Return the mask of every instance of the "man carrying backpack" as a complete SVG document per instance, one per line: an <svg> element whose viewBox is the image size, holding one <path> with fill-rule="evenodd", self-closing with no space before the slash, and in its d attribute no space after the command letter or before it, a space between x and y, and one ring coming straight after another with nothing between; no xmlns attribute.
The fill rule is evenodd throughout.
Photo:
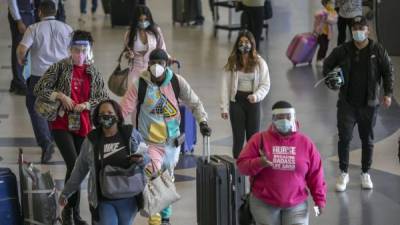
<svg viewBox="0 0 400 225"><path fill-rule="evenodd" d="M149 68L141 73L140 78L132 84L123 98L121 104L123 116L126 117L130 114L132 115L132 121L140 132L149 148L148 152L152 162L146 167L147 171L153 174L162 169L166 169L172 172L179 158L181 134L179 129L180 121L179 103L178 98L190 108L199 124L202 136L211 136L211 130L207 123L207 116L202 103L196 94L184 78L174 73L167 65L169 59L167 53L161 49L155 49L150 53L149 60ZM171 208L169 207L161 211L162 225L169 225L169 219L171 215Z"/></svg>

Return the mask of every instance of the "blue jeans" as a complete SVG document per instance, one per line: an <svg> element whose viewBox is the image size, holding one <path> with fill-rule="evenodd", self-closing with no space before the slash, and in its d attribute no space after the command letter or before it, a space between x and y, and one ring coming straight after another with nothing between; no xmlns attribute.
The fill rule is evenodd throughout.
<svg viewBox="0 0 400 225"><path fill-rule="evenodd" d="M29 79L27 80L27 84L26 107L27 107L31 120L31 122L37 143L42 149L43 151L48 150L51 146L52 148L53 139L49 128L48 121L38 115L34 108L34 104L36 100L36 96L33 93L34 88L37 82L39 81L40 77L38 76L31 75Z"/></svg>
<svg viewBox="0 0 400 225"><path fill-rule="evenodd" d="M136 199L135 197L129 198L117 200L113 200L101 201L99 204L99 225L131 225L135 217L138 210L137 205Z"/></svg>
<svg viewBox="0 0 400 225"><path fill-rule="evenodd" d="M80 0L80 11L82 14L86 14L87 12L86 7L87 9L87 0ZM96 12L98 3L98 0L92 0L92 4L91 11L92 13Z"/></svg>

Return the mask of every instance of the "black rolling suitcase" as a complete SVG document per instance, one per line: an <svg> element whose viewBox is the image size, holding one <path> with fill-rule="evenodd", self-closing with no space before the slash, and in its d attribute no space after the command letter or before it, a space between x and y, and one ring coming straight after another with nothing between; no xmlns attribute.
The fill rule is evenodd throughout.
<svg viewBox="0 0 400 225"><path fill-rule="evenodd" d="M131 22L134 15L135 8L137 4L138 0L111 0L110 3L111 23L111 27L118 26L126 26L130 25Z"/></svg>
<svg viewBox="0 0 400 225"><path fill-rule="evenodd" d="M197 5L195 1L198 1L196 0L172 0L172 6L173 24L178 23L182 24L180 25L188 24L191 22L195 21L197 16Z"/></svg>
<svg viewBox="0 0 400 225"><path fill-rule="evenodd" d="M242 203L242 196L245 195L245 176L240 175L237 169L235 161L231 156L215 155L210 156L210 150L209 139L208 137L203 140L203 157L197 162L196 177L197 216L197 225L239 225L238 218L238 212L239 208Z"/></svg>

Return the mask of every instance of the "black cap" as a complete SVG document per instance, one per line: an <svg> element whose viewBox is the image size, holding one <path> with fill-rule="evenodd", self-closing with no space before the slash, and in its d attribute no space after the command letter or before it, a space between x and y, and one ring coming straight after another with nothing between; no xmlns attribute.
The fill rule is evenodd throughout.
<svg viewBox="0 0 400 225"><path fill-rule="evenodd" d="M357 16L353 18L351 25L352 27L358 25L363 26L361 27L368 26L368 24L366 18L363 16Z"/></svg>
<svg viewBox="0 0 400 225"><path fill-rule="evenodd" d="M272 110L277 109L293 108L293 107L289 102L283 101L279 101L277 102L272 106Z"/></svg>
<svg viewBox="0 0 400 225"><path fill-rule="evenodd" d="M167 60L169 59L168 54L162 49L158 48L156 49L155 49L150 53L149 58L150 61L159 60L169 61Z"/></svg>

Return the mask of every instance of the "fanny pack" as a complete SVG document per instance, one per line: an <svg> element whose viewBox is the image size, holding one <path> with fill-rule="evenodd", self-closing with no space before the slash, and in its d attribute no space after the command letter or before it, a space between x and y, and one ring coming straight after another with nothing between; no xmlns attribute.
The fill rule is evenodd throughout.
<svg viewBox="0 0 400 225"><path fill-rule="evenodd" d="M136 164L132 164L129 168L125 169L108 165L101 169L99 175L99 180L101 192L103 196L109 199L120 199L133 197L141 193L144 189L146 183L143 171L141 167Z"/></svg>
<svg viewBox="0 0 400 225"><path fill-rule="evenodd" d="M142 166L136 163L132 163L130 167L125 169L117 166L113 166L109 165L104 166L104 147L102 146L99 150L101 149L100 154L101 158L100 162L99 181L99 185L101 190L101 194L105 197L109 199L120 199L133 197L139 194L144 190L146 183L145 175ZM128 137L123 137L125 136L122 130L120 130L123 139L126 141ZM129 147L129 140L128 145Z"/></svg>

